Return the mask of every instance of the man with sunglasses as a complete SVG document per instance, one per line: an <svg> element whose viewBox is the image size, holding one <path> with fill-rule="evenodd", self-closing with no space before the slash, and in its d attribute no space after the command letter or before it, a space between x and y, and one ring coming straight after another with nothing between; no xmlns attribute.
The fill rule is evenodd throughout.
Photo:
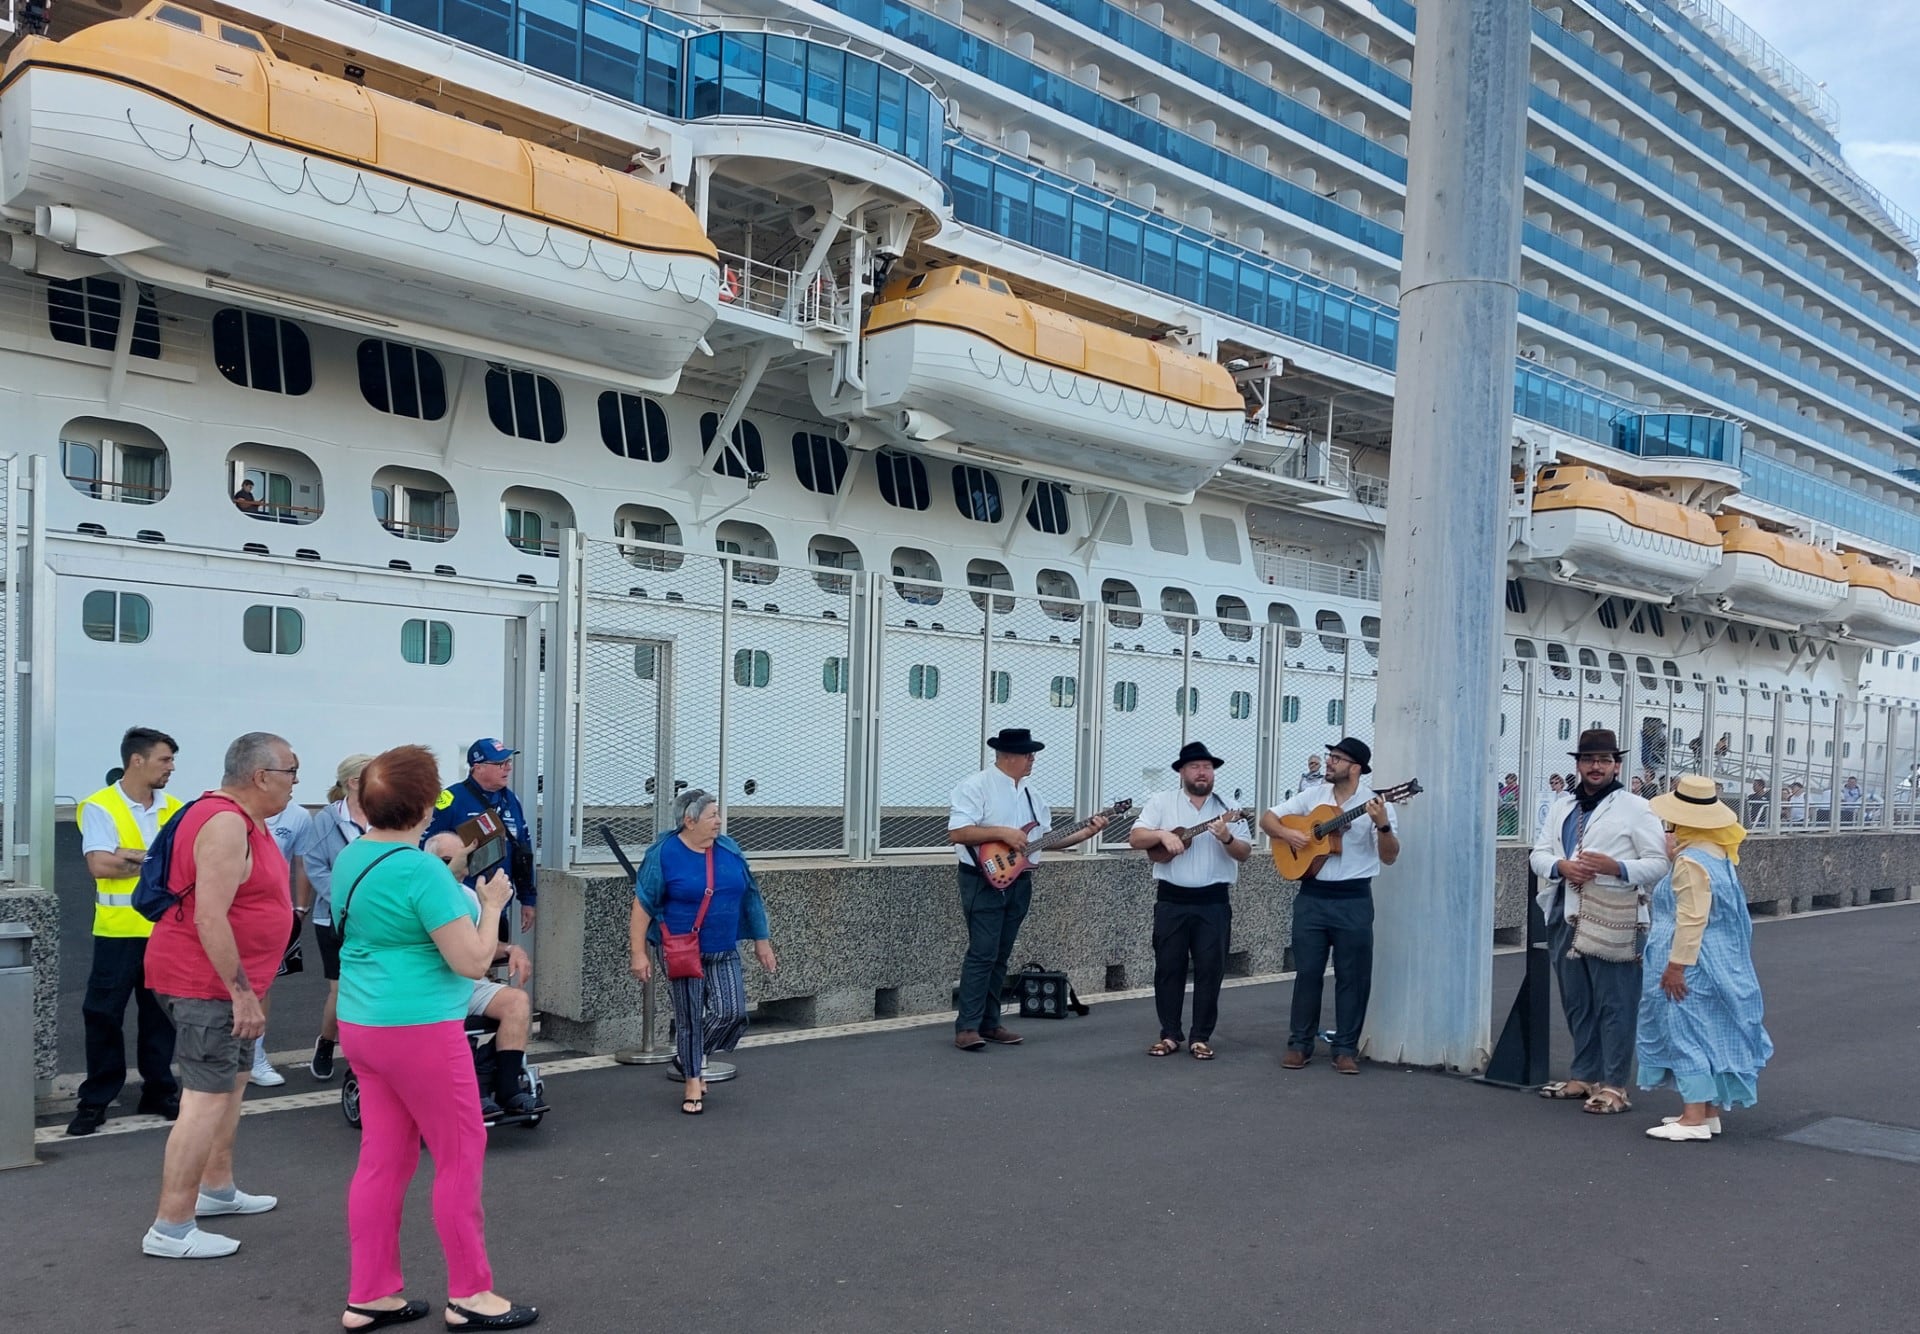
<svg viewBox="0 0 1920 1334"><path fill-rule="evenodd" d="M485 738L475 741L467 751L468 776L440 794L425 837L456 832L462 824L488 811L498 818L507 835L508 849L505 866L520 905L519 926L523 934L535 929L537 887L530 830L519 799L510 786L516 752L497 739Z"/></svg>

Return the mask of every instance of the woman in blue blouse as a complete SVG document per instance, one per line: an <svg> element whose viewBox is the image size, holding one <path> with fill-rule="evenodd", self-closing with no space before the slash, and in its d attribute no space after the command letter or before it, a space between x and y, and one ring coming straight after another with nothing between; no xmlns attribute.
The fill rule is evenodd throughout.
<svg viewBox="0 0 1920 1334"><path fill-rule="evenodd" d="M665 835L647 850L636 877L636 901L630 917L630 972L645 985L653 976L662 920L675 936L691 932L709 888L713 894L699 933L703 977L667 980L676 1034L675 1068L686 1079L681 1111L692 1116L703 1112L705 1057L733 1049L747 1028L746 997L738 942L752 939L757 960L768 975L778 971L761 894L740 846L720 831L720 809L714 796L696 789L683 793L675 802L677 832Z"/></svg>

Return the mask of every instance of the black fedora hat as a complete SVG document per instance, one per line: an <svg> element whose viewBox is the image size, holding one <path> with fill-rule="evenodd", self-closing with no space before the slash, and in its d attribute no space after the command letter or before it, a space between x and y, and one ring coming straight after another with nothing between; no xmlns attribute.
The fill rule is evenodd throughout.
<svg viewBox="0 0 1920 1334"><path fill-rule="evenodd" d="M1605 754L1617 761L1623 759L1625 752L1619 748L1617 736L1613 730L1602 728L1590 728L1581 732L1576 750L1569 753L1570 757L1577 758L1589 755Z"/></svg>
<svg viewBox="0 0 1920 1334"><path fill-rule="evenodd" d="M1189 763L1203 761L1209 762L1217 769L1224 767L1224 761L1210 753L1204 744L1196 741L1183 744L1177 759L1169 766L1176 772Z"/></svg>
<svg viewBox="0 0 1920 1334"><path fill-rule="evenodd" d="M1359 767L1361 774L1368 774L1372 772L1370 764L1371 750L1367 744L1353 737L1347 737L1326 746L1326 751L1343 755L1354 762Z"/></svg>
<svg viewBox="0 0 1920 1334"><path fill-rule="evenodd" d="M1045 748L1045 743L1034 740L1028 728L1003 728L998 734L987 739L986 745L995 751L1016 754L1033 754Z"/></svg>

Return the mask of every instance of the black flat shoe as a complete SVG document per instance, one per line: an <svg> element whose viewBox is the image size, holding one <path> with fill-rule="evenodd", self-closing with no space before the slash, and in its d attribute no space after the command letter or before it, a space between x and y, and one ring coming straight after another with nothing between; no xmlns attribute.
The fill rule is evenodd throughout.
<svg viewBox="0 0 1920 1334"><path fill-rule="evenodd" d="M448 1329L482 1329L491 1330L521 1328L535 1323L539 1317L538 1308L514 1305L506 1312L494 1315L487 1315L475 1312L449 1301L446 1306L446 1324ZM458 1322L453 1319L455 1315L462 1317Z"/></svg>
<svg viewBox="0 0 1920 1334"><path fill-rule="evenodd" d="M345 1308L346 1313L367 1317L369 1322L359 1325L346 1325L343 1320L342 1328L351 1331L366 1331L419 1320L430 1314L430 1304L424 1300L409 1300L403 1307L389 1309L357 1306L350 1304Z"/></svg>

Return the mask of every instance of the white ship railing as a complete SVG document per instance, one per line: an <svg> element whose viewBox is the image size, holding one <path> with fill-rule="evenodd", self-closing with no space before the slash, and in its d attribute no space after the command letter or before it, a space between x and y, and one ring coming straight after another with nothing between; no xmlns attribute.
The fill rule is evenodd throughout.
<svg viewBox="0 0 1920 1334"><path fill-rule="evenodd" d="M843 297L845 289L829 268L823 268L809 281L803 283L797 270L728 251L719 253L722 266L720 301L723 317L729 308L800 326L846 329L849 303Z"/></svg>
<svg viewBox="0 0 1920 1334"><path fill-rule="evenodd" d="M1354 598L1369 601L1379 601L1380 583L1378 573L1284 554L1255 551L1255 569L1263 582L1273 586L1293 588L1324 595Z"/></svg>

